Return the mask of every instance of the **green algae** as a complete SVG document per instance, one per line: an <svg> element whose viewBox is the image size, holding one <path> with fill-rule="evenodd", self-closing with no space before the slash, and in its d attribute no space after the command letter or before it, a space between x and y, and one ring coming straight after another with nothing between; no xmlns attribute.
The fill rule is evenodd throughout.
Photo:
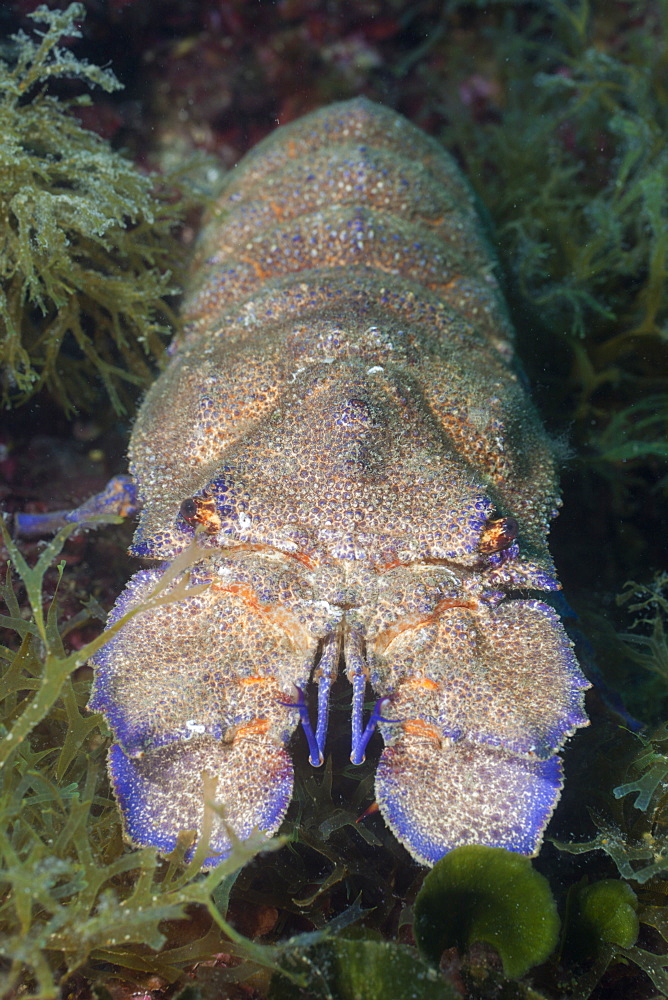
<svg viewBox="0 0 668 1000"><path fill-rule="evenodd" d="M7 961L22 955L27 964L20 984L36 991L60 989L73 969L83 969L92 980L115 973L127 979L152 972L176 983L185 967L200 958L210 960L225 935L209 931L187 949L177 947L159 913L175 919L178 912L177 896L163 895L164 868L148 849L123 856L118 819L104 776L105 728L101 718L84 713L87 685L74 666L43 718L12 751L2 779L11 773L7 803L2 799L3 830L13 826L24 809L23 841L12 841L2 857L15 882L16 913L6 901L0 916L10 919L16 956L7 945ZM605 267L591 270L592 286L582 272L567 274L567 253L559 250L579 209L578 183L582 182L594 193L597 182L607 184L605 173L591 171L592 161L579 153L598 117L592 113L574 158L561 148L555 153L558 171L550 178L535 177L537 196L549 210L536 220L542 229L530 229L531 203L520 202L523 229L514 230L508 216L502 234L503 241L517 240L516 290L549 318L549 335L568 336L581 385L580 418L596 427L590 441L600 464L651 462L665 458L665 397L657 393L634 403L649 374L639 361L637 326L643 306L640 290L646 277L638 248L626 263L637 271L625 274L616 286L605 278ZM668 769L667 749L658 730L639 741L637 756L614 790L628 814L638 813L639 828L610 823L579 852L593 873L604 864L634 884L654 892L668 866L659 828L652 830ZM331 889L352 886L349 843L335 850L330 840L338 823L344 832L353 831L354 810L343 806L339 815L325 812L333 801L329 788L317 805L319 840L308 830L301 815L295 821L294 839L316 844L322 868L328 859L332 866L325 876L311 860L297 869L301 880L295 913L302 908L324 925L331 914ZM14 649L4 658L21 680L16 686L10 675L11 724L35 696L42 666L43 640L37 628L11 612L23 650L19 663ZM67 920L73 919L91 857L104 862L107 881L98 885L98 896L91 910L77 910L87 937L80 947L72 934L59 936L50 923L61 899L69 910ZM311 987L312 996L329 995L313 978L344 956L348 943L333 948L294 941L287 968ZM668 992L668 974L663 957L634 946L617 945L596 967L591 984L593 990L611 960L633 962L649 974L658 989ZM655 654L665 646L665 634L652 624L643 630L623 634L631 659L636 653L639 664L661 684L668 674ZM268 949L246 958L243 941L236 948L247 969L274 961L285 970L286 948ZM666 906L641 904L640 921L668 938ZM515 155L536 157L544 134L554 138L546 120L536 142ZM642 335L651 359L663 335L656 332ZM647 248L655 237L652 229L641 233L637 226L630 234ZM212 891L219 900L229 894L230 873ZM562 106L579 112L571 88L562 92ZM78 854L73 841L84 836L91 842L91 854ZM574 29L576 39L586 32L591 45L589 14ZM47 849L30 855L31 829ZM565 212L565 222L556 229L551 225L552 212ZM654 272L660 273L661 255L654 246ZM147 881L138 897L132 890L138 879ZM611 408L603 405L603 394L613 389ZM136 866L124 868L118 858L132 859ZM542 79L537 78L539 100L545 96ZM548 112L557 116L559 103L555 98ZM619 146L608 152L614 168ZM280 906L291 894L286 881ZM23 945L23 927L28 927L29 944ZM118 944L120 932L131 936L123 945ZM558 127L571 127L566 114ZM659 309L654 314L658 329L662 317ZM50 854L51 842L58 844L58 853ZM32 881L27 875L33 863L36 871ZM523 174L521 184L527 186L531 175ZM208 913L211 897L200 904ZM224 950L235 951L225 936ZM651 386L658 388L658 366ZM610 226L603 204L603 225ZM83 369L72 366L71 379ZM42 377L43 369L36 367L37 381ZM521 106L513 97L510 110ZM568 205L568 198L576 198L575 208ZM31 900L33 890L39 895L38 903ZM92 762L84 767L83 752ZM295 990L290 979L284 990ZM613 57L623 62L623 51ZM180 871L174 860L173 876ZM551 242L556 233L557 251ZM15 797L20 786L23 798ZM382 879L370 871L369 878Z"/></svg>
<svg viewBox="0 0 668 1000"><path fill-rule="evenodd" d="M636 840L628 837L625 832L615 825L598 818L596 822L599 832L592 840L583 842L554 842L558 849L570 854L580 854L598 850L604 851L614 863L622 877L640 884L644 884L654 877L668 870L668 844L661 841L657 842Z"/></svg>
<svg viewBox="0 0 668 1000"><path fill-rule="evenodd" d="M642 813L652 816L662 807L662 802L665 798L668 781L668 725L664 724L649 734L642 733L637 736L639 748L629 765L625 776L630 779L612 789L616 799L633 796L632 805Z"/></svg>
<svg viewBox="0 0 668 1000"><path fill-rule="evenodd" d="M494 220L500 258L504 262L511 301L518 320L520 340L537 353L539 370L554 368L555 344L570 358L570 388L578 438L596 472L632 486L630 468L665 469L668 422L668 369L665 349L668 327L668 93L665 89L667 9L665 3L638 9L634 16L624 7L591 0L553 1L536 6L500 2L484 32L500 95L496 112L481 124L464 114L454 118L445 135L446 144L456 149L479 196ZM563 375L561 384L554 392L557 408L564 395Z"/></svg>
<svg viewBox="0 0 668 1000"><path fill-rule="evenodd" d="M637 896L631 887L625 881L614 879L605 879L578 888L572 903L574 910L569 928L573 947L583 954L593 954L606 945L617 945L621 947L630 948L634 946L639 935L638 903Z"/></svg>
<svg viewBox="0 0 668 1000"><path fill-rule="evenodd" d="M72 620L60 621L57 583L54 596L47 600L45 578L55 567L59 583L64 574L63 548L76 525L60 530L31 567L1 524L10 565L0 593L6 612L0 616L4 644L0 654L0 995L55 1000L78 973L99 992L119 981L140 986L156 976L165 988L192 981L195 996L224 995L227 988L257 976L277 995L326 997L381 996L391 983L419 1000L450 1000L452 994L445 981L410 948L389 942L350 940L348 928L371 913L355 902L336 916L320 911L339 881L353 877L357 870L333 842L355 824L352 811L344 809L322 818L331 805L331 765L321 784L305 781L304 802L316 799L312 833L293 831L294 842L332 863L332 871L313 892L313 867L297 876L311 883L310 898L294 898L294 913L307 915L321 927L274 944L260 943L238 931L225 915L241 870L261 852L279 851L287 839L256 834L236 844L230 856L211 872L201 872L212 817L213 782L204 776L205 824L194 856L187 865L182 861L194 834L184 831L173 854L163 860L154 848L128 849L123 842L120 814L110 791L105 762L111 735L102 715L85 711L91 682L85 662L133 615L151 605L180 599L189 581L188 568L202 556L195 544L170 564L145 602L80 649L67 651L67 633L100 612L92 600ZM283 896L296 895L295 871L284 863L269 871L288 874ZM210 968L214 955L227 955L226 968ZM357 838L362 845L379 843L370 831ZM357 874L375 877L367 862L359 862ZM248 885L240 891L243 899L256 897ZM90 521L118 523L118 517ZM328 985L329 971L336 970L335 979ZM391 899L389 884L382 892Z"/></svg>
<svg viewBox="0 0 668 1000"><path fill-rule="evenodd" d="M586 879L580 884L572 887L568 895L564 932L563 955L573 968L584 970L568 982L567 995L573 1000L587 1000L610 966L617 963L632 964L642 969L663 996L668 988L668 956L650 951L636 944L643 924L654 927L666 939L668 935L665 907L641 904L637 894L627 882L619 879L605 879L586 885Z"/></svg>
<svg viewBox="0 0 668 1000"><path fill-rule="evenodd" d="M557 945L560 923L555 902L547 880L534 869L529 858L502 849L477 845L457 847L439 861L425 879L415 903L414 934L420 950L428 959L437 964L444 949L455 946L464 950L479 940L493 945L501 957L505 974L511 978L520 978L532 967L546 961Z"/></svg>
<svg viewBox="0 0 668 1000"><path fill-rule="evenodd" d="M668 197L666 120L668 104L661 77L666 56L643 27L626 31L614 55L594 33L605 31L601 9L585 0L570 4L552 0L519 31L512 30L507 19L493 34L504 78L506 102L500 122L483 125L463 153L471 178L499 225L498 237L504 250L510 253L519 287L541 311L541 318L553 332L588 338L596 315L606 322L622 313L636 318L623 335L664 335L667 237L664 223ZM459 147L458 128L467 128L465 121L452 126L452 138Z"/></svg>
<svg viewBox="0 0 668 1000"><path fill-rule="evenodd" d="M114 626L76 651L67 653L63 639L69 625L58 622L57 593L44 610L43 580L75 526L64 528L48 545L31 568L2 525L4 542L19 585L9 569L1 593L7 612L0 620L8 644L1 646L0 716L2 731L0 771L0 993L45 999L58 997L72 973L83 969L92 980L153 974L170 984L181 977L183 968L223 946L228 953L257 967L278 968L279 954L240 935L224 917L229 891L238 871L261 850L278 849L282 841L269 842L261 833L235 845L230 857L206 875L199 874L214 810L206 805L215 791L204 782L205 820L200 842L188 866L181 861L193 837L185 833L169 861L161 861L152 847L130 852L123 845L119 813L109 791L105 763L110 734L101 715L84 712L90 681L79 673L86 661L115 631ZM206 930L181 949L172 929L189 920L196 905L207 914ZM154 603L174 599L163 594L194 557L192 552L169 567L149 600ZM32 614L26 619L18 601L23 588Z"/></svg>
<svg viewBox="0 0 668 1000"><path fill-rule="evenodd" d="M635 745L621 773L625 780L612 789L613 800L619 800L621 809L614 819L596 813L592 816L599 833L591 840L582 842L554 842L560 851L572 854L584 854L596 850L603 851L611 860L622 878L642 886L668 871L668 724L662 724L651 732L632 735Z"/></svg>
<svg viewBox="0 0 668 1000"><path fill-rule="evenodd" d="M446 984L440 974L425 962L409 947L385 941L369 940L353 940L339 937L301 952L295 960L296 967L307 968L308 984L305 991L296 991L294 984L279 976L274 976L268 1000L305 1000L309 997L326 998L330 1000L385 1000L390 997L394 1000L455 1000L458 994Z"/></svg>
<svg viewBox="0 0 668 1000"><path fill-rule="evenodd" d="M352 923L390 920L396 873L389 854L391 875L383 882L381 858L370 866L368 850L379 846L378 836L354 823L366 796L361 784L352 807L333 808L331 767L318 784L312 776L304 781L290 850L318 856L318 863L268 862L264 877L288 880L276 899L283 910L315 923L319 929L265 945L237 931L226 915L233 887L243 903L258 900L246 867L260 851L279 850L286 840L258 835L236 845L230 857L210 873L201 873L200 863L207 853L207 825L213 816L210 808L194 859L185 867L182 860L193 838L185 831L174 854L163 861L152 847L129 851L123 842L119 812L110 792L105 763L110 736L103 716L84 710L91 682L84 662L109 638L114 626L81 648L68 652L67 634L100 610L91 601L70 621L60 621L58 594L46 601L45 576L56 568L59 579L65 573L61 553L74 526L67 526L43 550L32 567L3 529L3 535L11 566L0 592L6 611L0 618L6 644L1 647L0 713L4 753L0 777L0 993L52 1000L68 989L75 973L99 992L119 981L142 988L148 977L158 977L164 988L192 981L193 996L226 995L225 989L248 979L263 983L261 995L374 1000L387 995L425 1000L450 1000L455 994L445 978L407 945L380 939L380 931L366 925L354 939L350 929ZM174 601L188 585L187 568L202 555L195 547L168 566L148 602ZM333 891L339 887L348 895L365 882L378 884L377 903L365 909L358 900L333 917L330 908ZM362 850L356 865L348 841L352 836ZM228 955L226 968L210 967L215 955ZM517 956L504 955L512 973L517 971ZM205 782L205 802L213 799L214 790ZM527 860L513 856L517 864L531 866ZM323 863L330 865L330 874L321 875Z"/></svg>
<svg viewBox="0 0 668 1000"><path fill-rule="evenodd" d="M668 573L660 571L653 575L652 579L646 584L628 581L617 599L618 606L625 606L633 616L629 631L619 633L619 638L624 644L627 658L636 666L643 668L653 679L657 690L663 689L664 695L668 688L668 637L666 633L666 623L668 619Z"/></svg>
<svg viewBox="0 0 668 1000"><path fill-rule="evenodd" d="M78 122L75 109L89 102L88 97L66 98L53 93L53 85L72 79L111 92L121 87L112 72L77 58L58 42L64 36L81 37L76 22L85 13L82 4L72 3L64 12L40 7L29 16L47 29L32 38L21 32L14 36L10 55L0 62L0 356L3 405L22 403L44 386L67 411L96 399L91 384L101 383L116 409L122 411L127 385L146 384L152 376L151 362L161 356L172 313L166 299L175 292L169 271L180 257L175 232L182 213L152 177L142 174L109 144Z"/></svg>

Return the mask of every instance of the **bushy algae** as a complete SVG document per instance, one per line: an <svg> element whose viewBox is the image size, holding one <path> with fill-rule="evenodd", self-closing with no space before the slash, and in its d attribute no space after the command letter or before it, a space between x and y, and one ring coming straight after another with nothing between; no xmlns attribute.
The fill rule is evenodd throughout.
<svg viewBox="0 0 668 1000"><path fill-rule="evenodd" d="M77 120L76 109L90 102L88 96L64 97L57 85L73 79L108 92L121 88L113 72L77 58L62 42L63 35L74 39L82 35L76 23L84 14L83 5L74 2L64 11L40 7L28 16L47 29L30 37L21 31L12 38L13 46L0 62L0 361L2 365L1 395L4 406L24 401L43 386L68 410L94 399L91 384L101 381L116 410L123 407L124 385L148 382L151 376L151 362L161 355L172 313L167 300L175 291L170 272L180 257L175 232L181 217L179 207L161 192L155 178L140 172L131 162Z"/></svg>

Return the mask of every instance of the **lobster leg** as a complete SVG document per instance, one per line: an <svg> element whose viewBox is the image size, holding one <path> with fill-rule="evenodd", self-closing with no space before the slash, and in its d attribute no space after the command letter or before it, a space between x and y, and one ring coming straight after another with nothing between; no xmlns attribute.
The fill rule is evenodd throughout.
<svg viewBox="0 0 668 1000"><path fill-rule="evenodd" d="M340 638L338 633L329 636L325 639L321 659L316 670L316 677L318 685L318 703L317 724L315 737L319 753L319 762L311 754L310 763L315 766L321 764L324 758L324 750L327 732L329 711L329 696L332 684L336 676L340 651Z"/></svg>
<svg viewBox="0 0 668 1000"><path fill-rule="evenodd" d="M13 532L15 536L28 538L51 534L68 524L77 523L84 525L96 516L113 515L124 517L132 516L139 508L136 485L131 477L122 475L112 477L101 492L91 497L78 507L72 510L55 511L38 514L16 513L13 519Z"/></svg>
<svg viewBox="0 0 668 1000"><path fill-rule="evenodd" d="M359 633L351 632L346 637L344 650L346 663L346 673L353 686L351 751L350 759L353 764L361 764L365 758L365 750L379 717L374 710L367 726L363 726L364 697L366 688L368 668L362 652L362 640Z"/></svg>
<svg viewBox="0 0 668 1000"><path fill-rule="evenodd" d="M379 723L392 723L398 720L388 719L383 715L383 711L386 705L390 703L389 697L382 697L376 703L366 724L363 731L357 734L357 742L353 743L353 749L351 753L351 762L354 764L360 764L364 762L366 748Z"/></svg>
<svg viewBox="0 0 668 1000"><path fill-rule="evenodd" d="M308 707L306 701L303 690L298 687L297 689L298 698L296 702L281 702L285 707L298 709L300 721L306 738L309 751L309 761L313 767L321 766L324 760L324 756L319 746L311 724Z"/></svg>

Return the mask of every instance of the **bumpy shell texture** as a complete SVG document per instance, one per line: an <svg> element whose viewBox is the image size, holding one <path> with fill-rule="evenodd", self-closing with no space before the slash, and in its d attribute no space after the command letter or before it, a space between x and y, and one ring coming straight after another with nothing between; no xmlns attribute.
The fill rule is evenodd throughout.
<svg viewBox="0 0 668 1000"><path fill-rule="evenodd" d="M386 742L377 771L376 798L388 824L417 860L429 865L459 844L497 845L524 854L536 853L562 787L560 746L585 720L584 680L558 616L535 592L557 589L547 543L548 526L559 505L553 456L514 359L513 336L469 189L448 154L408 122L387 109L359 99L323 109L273 133L237 166L201 236L184 307L186 324L169 364L147 395L131 436L131 469L144 507L132 549L138 557L169 561L197 537L202 552L178 601L143 609L98 653L92 707L105 712L116 737L109 767L130 840L171 850L181 829L202 829L202 772L218 781L209 865L229 851L232 836L245 836L256 826L272 834L281 824L292 792L292 765L286 745L300 720L305 726L314 765L326 754L328 688L342 669L352 683L351 759L358 763L375 724ZM138 572L116 604L111 621L144 602L160 570ZM379 702L367 724L363 707L370 686ZM308 722L309 700L318 711L315 733Z"/></svg>

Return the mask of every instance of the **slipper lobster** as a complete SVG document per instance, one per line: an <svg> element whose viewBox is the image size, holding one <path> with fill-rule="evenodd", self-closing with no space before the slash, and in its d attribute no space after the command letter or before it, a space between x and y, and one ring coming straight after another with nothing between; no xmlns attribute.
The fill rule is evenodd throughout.
<svg viewBox="0 0 668 1000"><path fill-rule="evenodd" d="M471 192L453 161L436 142L388 108L358 98L317 111L267 137L233 171L200 237L184 306L184 329L137 416L130 444L130 471L142 511L131 553L164 564L197 538L201 552L180 599L138 612L97 654L91 708L105 713L115 737L108 764L129 840L171 851L179 831L203 826L202 771L216 778L217 815L209 845L208 866L231 850L230 831L242 839L256 826L272 835L281 824L292 795L293 770L287 744L301 722L315 766L326 751L329 691L340 670L352 684L351 761L359 763L376 726L384 739L374 787L381 814L415 859L429 866L458 844L490 844L528 855L536 853L563 786L559 748L587 720L582 701L587 687L557 613L535 594L559 588L545 539L559 504L552 447L530 401L513 346L513 335ZM112 622L143 601L162 570L150 567L135 574L111 613ZM369 687L377 702L366 718L364 700Z"/></svg>

